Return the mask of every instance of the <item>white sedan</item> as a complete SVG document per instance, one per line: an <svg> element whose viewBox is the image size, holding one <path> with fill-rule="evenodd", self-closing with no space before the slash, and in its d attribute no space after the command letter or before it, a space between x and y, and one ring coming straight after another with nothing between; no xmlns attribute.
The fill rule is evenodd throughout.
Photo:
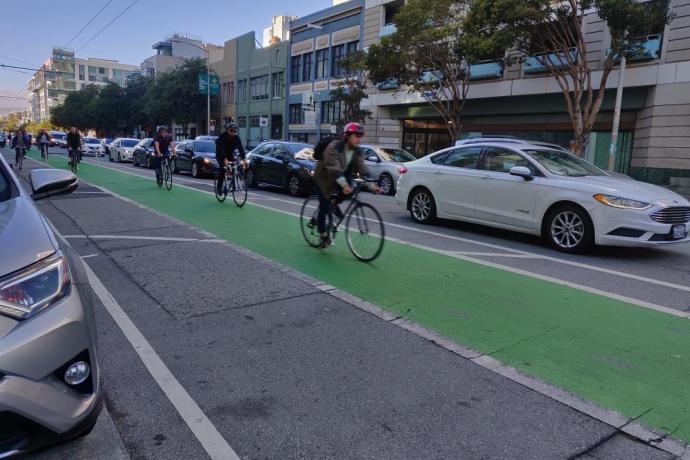
<svg viewBox="0 0 690 460"><path fill-rule="evenodd" d="M102 156L105 154L105 150L99 139L95 138L88 137L84 137L83 140L84 145L82 154L92 156Z"/></svg>
<svg viewBox="0 0 690 460"><path fill-rule="evenodd" d="M672 191L653 185L609 174L584 160L565 152L537 145L488 142L446 149L405 165L407 169L398 182L396 200L403 210L409 211L414 221L427 224L437 217L465 221L542 236L553 246L562 251L575 253L584 252L595 244L618 246L655 246L690 241L690 202Z"/></svg>
<svg viewBox="0 0 690 460"><path fill-rule="evenodd" d="M140 140L131 138L117 138L110 144L109 151L110 161L115 161L120 162L133 160L133 154L135 146L140 142Z"/></svg>

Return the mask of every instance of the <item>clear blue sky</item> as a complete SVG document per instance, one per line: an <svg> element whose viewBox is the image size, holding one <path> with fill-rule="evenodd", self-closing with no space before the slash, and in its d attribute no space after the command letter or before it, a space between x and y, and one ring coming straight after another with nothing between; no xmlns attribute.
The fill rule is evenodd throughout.
<svg viewBox="0 0 690 460"><path fill-rule="evenodd" d="M329 7L332 2L327 0L139 0L129 10L81 51L77 53L77 57L94 57L114 59L127 64L139 65L143 59L153 54L151 46L173 32L189 33L211 43L222 44L226 40L255 29L260 42L263 28L269 26L273 15L285 14L301 16ZM39 66L48 58L54 45L64 46L108 0L12 0L2 2L0 26L0 63L30 67ZM128 6L134 0L113 0L69 47L78 50L98 31ZM0 69L0 95L21 95L30 75ZM0 99L0 109L13 104L8 100Z"/></svg>

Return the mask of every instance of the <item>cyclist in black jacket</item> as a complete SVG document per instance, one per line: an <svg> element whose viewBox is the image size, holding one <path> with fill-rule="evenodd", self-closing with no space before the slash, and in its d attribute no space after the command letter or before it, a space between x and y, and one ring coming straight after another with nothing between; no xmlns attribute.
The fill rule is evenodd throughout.
<svg viewBox="0 0 690 460"><path fill-rule="evenodd" d="M245 156L246 156L244 148L238 134L238 126L234 122L227 125L225 132L220 135L216 141L216 159L221 170L220 173L220 178L218 182L218 187L219 193L223 189L225 178L225 174L224 172L230 162L235 161L235 151L238 151L244 167L246 167Z"/></svg>

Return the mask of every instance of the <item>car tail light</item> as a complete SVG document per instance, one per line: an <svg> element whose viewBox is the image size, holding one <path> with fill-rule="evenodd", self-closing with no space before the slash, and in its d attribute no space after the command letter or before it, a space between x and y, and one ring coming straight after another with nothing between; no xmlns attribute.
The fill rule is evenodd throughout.
<svg viewBox="0 0 690 460"><path fill-rule="evenodd" d="M398 171L400 174L404 174L408 172L408 169L403 166L398 169Z"/></svg>

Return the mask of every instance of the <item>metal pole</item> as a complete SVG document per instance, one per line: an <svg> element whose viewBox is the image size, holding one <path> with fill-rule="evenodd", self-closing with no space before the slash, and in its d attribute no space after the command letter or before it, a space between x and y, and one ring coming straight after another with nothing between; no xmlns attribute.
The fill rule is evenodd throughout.
<svg viewBox="0 0 690 460"><path fill-rule="evenodd" d="M207 55L207 126L207 134L211 135L211 121L210 88L210 51L206 49Z"/></svg>
<svg viewBox="0 0 690 460"><path fill-rule="evenodd" d="M616 155L619 131L621 107L622 103L623 90L626 66L626 58L624 54L621 58L616 98L613 121L613 125L611 137L611 141L609 153L608 171L613 172L615 168L615 159Z"/></svg>

